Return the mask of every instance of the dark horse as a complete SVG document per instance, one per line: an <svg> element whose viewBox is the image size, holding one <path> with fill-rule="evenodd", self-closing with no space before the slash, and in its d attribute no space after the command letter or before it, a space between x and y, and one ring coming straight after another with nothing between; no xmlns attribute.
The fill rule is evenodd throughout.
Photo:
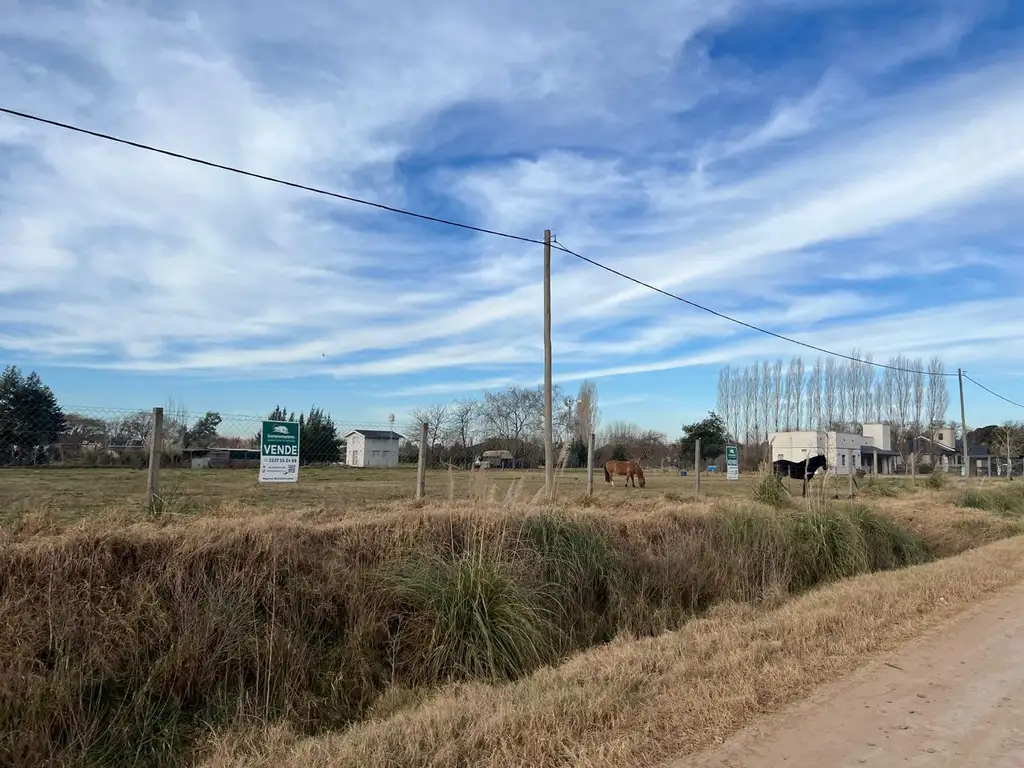
<svg viewBox="0 0 1024 768"><path fill-rule="evenodd" d="M825 455L820 454L798 462L780 459L773 462L773 469L775 474L780 476L803 480L810 482L818 469L827 469L827 460ZM806 495L806 481L803 486L803 495Z"/></svg>

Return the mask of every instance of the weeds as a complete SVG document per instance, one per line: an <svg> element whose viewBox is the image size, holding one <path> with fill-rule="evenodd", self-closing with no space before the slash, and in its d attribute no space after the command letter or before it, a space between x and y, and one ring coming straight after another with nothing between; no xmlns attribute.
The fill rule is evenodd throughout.
<svg viewBox="0 0 1024 768"><path fill-rule="evenodd" d="M1024 484L1012 487L977 489L967 489L959 500L960 506L991 512L1009 519L1024 519Z"/></svg>
<svg viewBox="0 0 1024 768"><path fill-rule="evenodd" d="M790 496L783 478L772 471L770 467L762 467L754 483L753 492L753 498L759 502L775 508L784 508L790 504Z"/></svg>
<svg viewBox="0 0 1024 768"><path fill-rule="evenodd" d="M110 524L98 521L59 531L45 526L0 535L0 667L8 671L0 691L0 765L187 763L198 736L215 725L244 720L291 722L300 733L341 726L363 718L383 693L470 679L508 680L624 633L656 635L725 600L765 602L853 574L922 562L929 554L920 538L863 505L816 504L812 510L775 509L750 502L631 510L495 514L498 507L482 483L469 511L407 506L387 519L334 523L219 517ZM520 503L521 486L514 487L505 502Z"/></svg>

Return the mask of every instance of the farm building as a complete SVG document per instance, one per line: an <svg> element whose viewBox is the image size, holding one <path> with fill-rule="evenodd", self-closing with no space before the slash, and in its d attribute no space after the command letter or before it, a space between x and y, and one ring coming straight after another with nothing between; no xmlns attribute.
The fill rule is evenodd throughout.
<svg viewBox="0 0 1024 768"><path fill-rule="evenodd" d="M399 434L390 430L353 430L344 436L346 443L346 464L355 467L398 467L400 441L404 438Z"/></svg>
<svg viewBox="0 0 1024 768"><path fill-rule="evenodd" d="M815 455L825 454L829 468L836 475L848 475L852 470L862 469L870 473L894 474L899 453L891 448L891 428L886 424L864 424L864 435L833 431L795 431L769 433L772 460L802 461Z"/></svg>
<svg viewBox="0 0 1024 768"><path fill-rule="evenodd" d="M188 466L194 469L219 468L257 468L260 463L260 449L253 449L209 447L205 448L187 448L183 450L183 454L188 460Z"/></svg>

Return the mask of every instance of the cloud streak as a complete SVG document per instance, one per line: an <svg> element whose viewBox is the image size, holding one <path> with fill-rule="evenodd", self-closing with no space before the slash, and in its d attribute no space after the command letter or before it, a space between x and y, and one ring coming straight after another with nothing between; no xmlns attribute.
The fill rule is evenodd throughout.
<svg viewBox="0 0 1024 768"><path fill-rule="evenodd" d="M1024 309L1024 287L1013 281L1014 198L1024 178L1024 107L1019 96L1020 47L979 43L983 22L1024 27L1013 11L887 17L879 4L863 2L847 24L809 44L781 38L763 51L749 35L767 19L781 31L801 16L830 19L830 3L663 0L642 12L614 3L573 3L558 6L456 3L409 13L407 4L312 3L288 14L264 1L247 10L177 2L156 13L75 2L55 6L19 3L0 20L0 86L6 105L265 173L532 237L549 227L569 246L627 273L754 323L845 351L854 345L882 354L936 350L999 369L1019 350L1005 321ZM540 248L408 220L5 118L0 119L0 349L34 363L184 376L376 379L395 397L429 396L536 379L541 355ZM751 355L800 352L714 319L556 252L553 281L556 366L562 379L622 376L718 364ZM951 286L966 278L983 281L984 301L964 300ZM882 40L869 31L880 22L892 31Z"/></svg>

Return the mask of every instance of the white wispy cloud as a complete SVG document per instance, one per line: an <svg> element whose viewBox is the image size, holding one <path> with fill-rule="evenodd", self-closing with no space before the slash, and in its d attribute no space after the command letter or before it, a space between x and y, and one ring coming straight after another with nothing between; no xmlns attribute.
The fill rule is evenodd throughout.
<svg viewBox="0 0 1024 768"><path fill-rule="evenodd" d="M225 4L171 3L158 13L85 2L55 6L17 2L0 20L0 92L4 105L273 175L532 237L550 227L566 245L619 270L759 325L846 350L854 345L880 354L941 351L999 367L1019 351L1007 322L1024 308L1024 286L1005 277L1019 267L1004 255L1017 213L1005 204L1024 177L1023 57L1013 49L957 62L956 51L983 12L923 16L878 38L853 30L838 37L815 77L787 80L800 62L779 60L777 75L760 77L716 54L708 41L767 14L793 14L830 3L666 0L642 8L573 2L552 7L460 2L412 11L408 3L310 3L288 11L261 1L242 11ZM391 394L426 396L535 380L541 353L540 247L462 233L2 117L0 139L0 349L34 361L126 371L255 376L406 377ZM792 353L782 342L750 334L555 251L553 284L556 364L565 381L717 364L752 355ZM985 301L966 301L946 280L964 270L994 286ZM909 66L937 62L925 75L884 80Z"/></svg>

